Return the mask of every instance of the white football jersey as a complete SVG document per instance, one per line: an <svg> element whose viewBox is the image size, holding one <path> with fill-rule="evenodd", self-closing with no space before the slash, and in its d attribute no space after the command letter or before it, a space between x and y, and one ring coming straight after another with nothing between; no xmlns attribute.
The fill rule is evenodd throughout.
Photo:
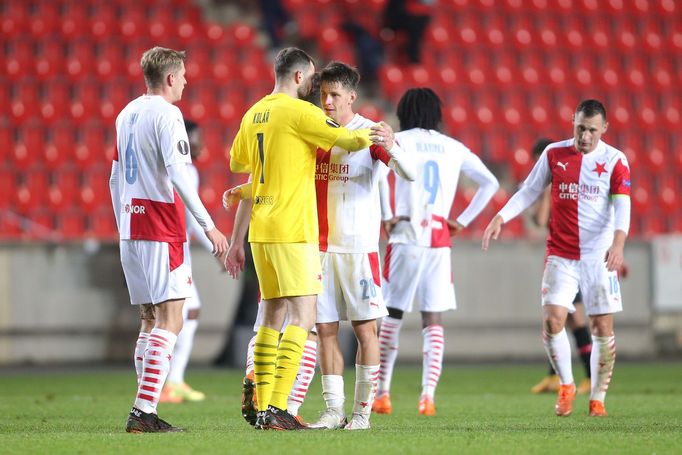
<svg viewBox="0 0 682 455"><path fill-rule="evenodd" d="M455 195L460 172L463 172L478 183L483 197L475 197L456 221L466 227L483 209L498 187L497 180L476 155L460 142L437 131L416 128L396 133L396 140L414 161L416 169L416 179L412 182L396 178L395 187L395 216L410 220L398 222L390 235L389 243L402 243L428 247L450 247L451 241L447 221Z"/></svg>
<svg viewBox="0 0 682 455"><path fill-rule="evenodd" d="M132 101L121 111L116 120L116 158L119 168L120 222L119 226L120 240L147 240L169 242L185 242L186 238L184 205L175 191L168 174L166 167L172 164L191 163L189 142L181 112L177 107L166 101L160 96L143 95Z"/></svg>
<svg viewBox="0 0 682 455"><path fill-rule="evenodd" d="M613 242L614 232L614 209L611 198L618 195L629 196L631 187L629 166L625 155L617 149L601 141L591 153L583 154L575 149L574 138L548 145L522 186L541 191L551 182L551 203L547 254L575 260L593 257L602 257ZM506 222L512 218L513 208L509 203L499 213Z"/></svg>
<svg viewBox="0 0 682 455"><path fill-rule="evenodd" d="M388 170L389 155L383 148L374 146L355 152L350 152L335 146L329 151L317 149L316 176L316 191L318 216L320 251L344 253L366 253L378 251L378 245L380 233L381 212L378 187L379 179L384 177ZM367 128L375 123L357 114L345 127L350 130Z"/></svg>

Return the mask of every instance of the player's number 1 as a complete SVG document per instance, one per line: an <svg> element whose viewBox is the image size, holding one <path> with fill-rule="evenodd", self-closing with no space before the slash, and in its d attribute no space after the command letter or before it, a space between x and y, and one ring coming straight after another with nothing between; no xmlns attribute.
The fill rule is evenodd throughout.
<svg viewBox="0 0 682 455"><path fill-rule="evenodd" d="M429 193L429 199L428 203L432 205L435 201L438 192L439 184L439 168L437 162L430 160L425 163L424 168L424 186L425 190Z"/></svg>
<svg viewBox="0 0 682 455"><path fill-rule="evenodd" d="M264 183L264 137L263 133L257 133L257 137L259 153L260 162L261 164L260 183Z"/></svg>

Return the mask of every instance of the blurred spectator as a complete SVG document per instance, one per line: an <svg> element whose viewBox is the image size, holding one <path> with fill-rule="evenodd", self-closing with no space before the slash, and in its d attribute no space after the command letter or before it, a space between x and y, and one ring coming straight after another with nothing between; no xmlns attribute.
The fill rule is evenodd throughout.
<svg viewBox="0 0 682 455"><path fill-rule="evenodd" d="M260 8L262 16L263 26L270 40L272 48L280 48L286 31L290 31L296 27L295 22L292 21L288 12L280 0L259 0Z"/></svg>
<svg viewBox="0 0 682 455"><path fill-rule="evenodd" d="M402 31L406 34L407 41L406 50L409 62L415 64L421 62L421 46L424 33L430 21L431 12L434 5L434 0L389 0L384 11L384 22L386 27L397 33Z"/></svg>

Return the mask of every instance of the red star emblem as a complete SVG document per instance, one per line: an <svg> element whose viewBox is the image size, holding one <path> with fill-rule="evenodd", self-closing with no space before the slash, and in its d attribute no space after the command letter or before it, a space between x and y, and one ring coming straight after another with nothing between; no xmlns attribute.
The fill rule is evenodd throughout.
<svg viewBox="0 0 682 455"><path fill-rule="evenodd" d="M318 274L317 279L318 281L322 281L322 275L320 274Z"/></svg>
<svg viewBox="0 0 682 455"><path fill-rule="evenodd" d="M193 277L189 276L187 282L188 285L192 285L192 278Z"/></svg>
<svg viewBox="0 0 682 455"><path fill-rule="evenodd" d="M599 177L601 176L601 173L605 173L607 172L605 168L605 163L598 163L597 161L596 166L596 168L591 171L597 172Z"/></svg>
<svg viewBox="0 0 682 455"><path fill-rule="evenodd" d="M166 356L169 362L172 360L172 355L170 354Z"/></svg>
<svg viewBox="0 0 682 455"><path fill-rule="evenodd" d="M359 404L364 408L369 404L366 402L360 402Z"/></svg>
<svg viewBox="0 0 682 455"><path fill-rule="evenodd" d="M422 219L421 226L425 228L426 227L428 226L428 220L424 219L423 221Z"/></svg>

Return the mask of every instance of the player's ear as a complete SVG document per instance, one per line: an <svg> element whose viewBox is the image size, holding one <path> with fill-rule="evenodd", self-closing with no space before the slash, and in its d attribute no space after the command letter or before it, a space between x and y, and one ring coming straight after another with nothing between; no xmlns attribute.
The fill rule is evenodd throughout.
<svg viewBox="0 0 682 455"><path fill-rule="evenodd" d="M355 90L352 90L350 93L350 104L352 104L357 98L357 94Z"/></svg>
<svg viewBox="0 0 682 455"><path fill-rule="evenodd" d="M609 125L608 121L604 121L602 132L602 134L606 132L609 126Z"/></svg>

